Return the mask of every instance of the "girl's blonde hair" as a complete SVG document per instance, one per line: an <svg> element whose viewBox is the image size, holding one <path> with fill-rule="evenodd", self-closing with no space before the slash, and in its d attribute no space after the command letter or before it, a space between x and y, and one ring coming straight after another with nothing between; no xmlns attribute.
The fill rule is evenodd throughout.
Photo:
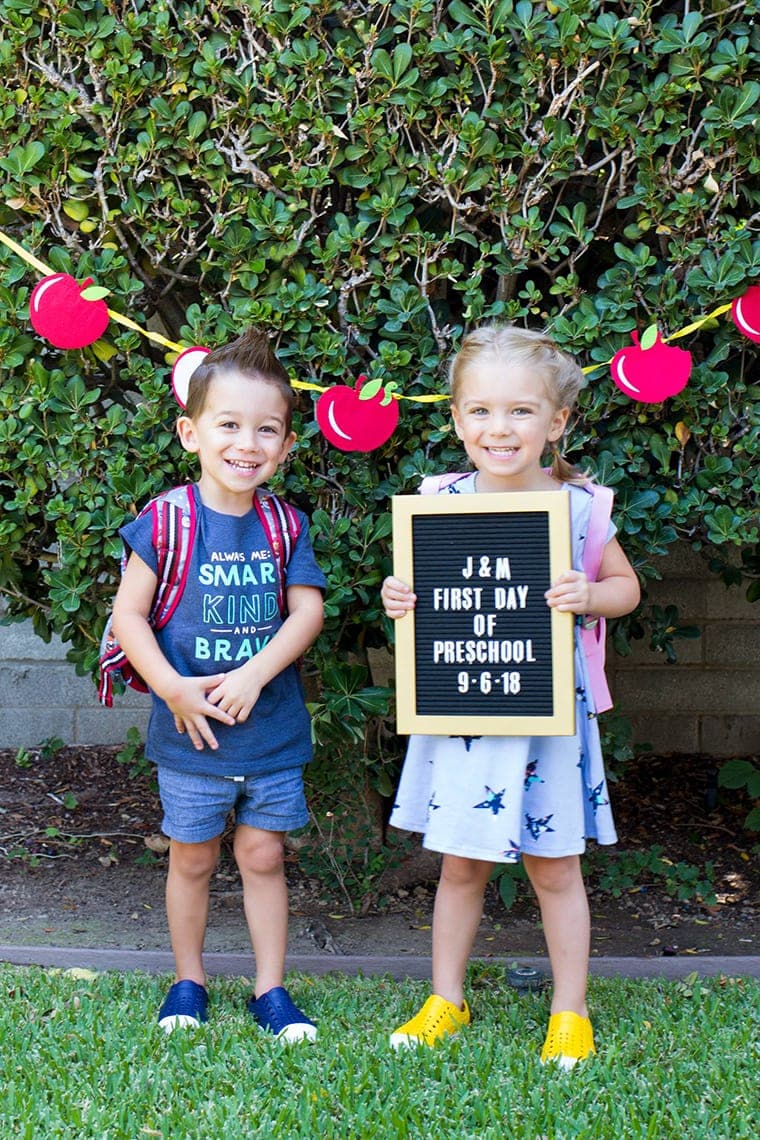
<svg viewBox="0 0 760 1140"><path fill-rule="evenodd" d="M532 368L541 375L547 396L556 409L567 407L572 412L580 390L585 382L582 370L573 358L559 349L547 333L509 325L485 325L467 334L449 367L449 385L453 404L457 401L465 373L482 359L488 358ZM583 483L588 481L586 476L561 456L558 442L552 445L552 475L561 482Z"/></svg>

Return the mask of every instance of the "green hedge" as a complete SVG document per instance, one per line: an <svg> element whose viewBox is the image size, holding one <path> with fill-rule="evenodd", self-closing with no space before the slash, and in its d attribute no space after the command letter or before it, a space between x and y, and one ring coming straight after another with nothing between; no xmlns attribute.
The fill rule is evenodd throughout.
<svg viewBox="0 0 760 1140"><path fill-rule="evenodd" d="M444 391L443 364L467 327L492 318L545 326L586 365L608 361L633 329L656 323L670 335L760 280L758 164L758 3L638 3L400 0L394 3L264 0L243 3L2 0L0 228L52 267L110 288L109 307L174 340L215 346L253 323L268 326L293 377L323 385L349 382L361 371L396 381L406 396ZM0 245L0 366L0 584L12 617L30 616L41 636L62 635L78 668L90 671L117 572L117 528L126 512L189 470L175 442L168 359L157 345L113 322L96 348L61 353L34 335L27 314L36 272ZM695 356L689 387L660 406L631 402L614 387L605 366L591 373L570 452L615 487L624 544L644 579L658 576L657 559L680 538L707 552L715 569L756 587L758 390L749 384L758 349L724 316L678 342ZM379 584L389 564L389 495L413 489L418 476L461 461L444 404L402 402L399 428L386 446L368 455L342 455L315 428L312 394L300 396L299 449L284 478L288 493L311 510L316 550L330 576L327 626L310 659L322 679L317 730L325 744L348 739L381 784L396 745L375 718L386 699L369 684L365 652L390 636L379 612ZM633 633L667 645L672 634L646 600L639 614L617 628L619 646Z"/></svg>

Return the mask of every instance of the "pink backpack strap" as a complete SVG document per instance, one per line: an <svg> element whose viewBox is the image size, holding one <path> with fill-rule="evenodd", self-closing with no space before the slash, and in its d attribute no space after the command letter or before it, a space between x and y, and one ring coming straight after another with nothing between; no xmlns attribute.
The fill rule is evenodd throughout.
<svg viewBox="0 0 760 1140"><path fill-rule="evenodd" d="M197 525L197 514L192 486L188 484L173 488L150 501L137 517L150 515L152 527L151 536L157 559L157 586L149 617L152 628L159 629L166 625L177 608L186 584L189 572ZM107 707L112 707L114 680L119 680L135 690L147 693L148 689L143 680L130 663L112 629L112 615L109 614L101 641L99 664L99 701ZM124 546L121 563L123 574L130 552Z"/></svg>
<svg viewBox="0 0 760 1140"><path fill-rule="evenodd" d="M300 521L296 512L291 506L272 492L257 490L254 496L254 506L261 522L274 557L278 575L278 605L283 618L286 614L285 589L285 570L289 561L300 532Z"/></svg>
<svg viewBox="0 0 760 1140"><path fill-rule="evenodd" d="M583 553L583 569L590 581L597 580L605 546L607 541L614 494L610 488L590 483L584 489L593 496ZM611 708L613 703L605 673L606 639L606 620L602 617L590 628L580 627L580 640L586 663L595 710L598 714Z"/></svg>
<svg viewBox="0 0 760 1140"><path fill-rule="evenodd" d="M153 525L153 543L157 553L157 571L158 585L151 613L151 619L156 629L162 629L172 617L183 594L189 572L197 525L197 514L192 485L188 484L173 488L150 503Z"/></svg>
<svg viewBox="0 0 760 1140"><path fill-rule="evenodd" d="M608 539L609 524L612 512L613 494L611 488L590 483L585 486L585 490L592 494L592 502L583 555L584 571L589 579L593 581L597 579L605 545Z"/></svg>
<svg viewBox="0 0 760 1140"><path fill-rule="evenodd" d="M455 473L450 473L434 476L427 476L422 479L419 489L419 494L437 494L447 487L467 477L468 473L459 472Z"/></svg>

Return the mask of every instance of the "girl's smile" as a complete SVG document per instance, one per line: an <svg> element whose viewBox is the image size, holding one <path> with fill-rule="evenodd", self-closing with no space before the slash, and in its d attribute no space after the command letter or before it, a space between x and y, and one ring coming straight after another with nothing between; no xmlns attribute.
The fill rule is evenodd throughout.
<svg viewBox="0 0 760 1140"><path fill-rule="evenodd" d="M548 443L558 440L563 433L569 413L569 408L556 409L548 397L540 373L520 365L510 365L485 356L463 374L452 410L455 429L471 461L478 471L478 487L479 491L542 490L555 484L541 468L541 460Z"/></svg>

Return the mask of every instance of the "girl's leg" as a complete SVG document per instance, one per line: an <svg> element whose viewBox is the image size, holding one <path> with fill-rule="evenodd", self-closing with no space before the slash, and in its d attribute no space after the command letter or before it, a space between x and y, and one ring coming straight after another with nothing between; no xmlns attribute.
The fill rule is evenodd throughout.
<svg viewBox="0 0 760 1140"><path fill-rule="evenodd" d="M206 980L202 957L208 914L210 878L218 862L220 846L220 836L205 842L185 844L172 839L170 846L169 865L166 886L166 907L177 980L190 980L205 986Z"/></svg>
<svg viewBox="0 0 760 1140"><path fill-rule="evenodd" d="M590 948L590 918L587 898L581 871L579 856L548 858L524 855L523 859L527 873L538 898L553 976L552 1013L570 1011L587 1018L586 993Z"/></svg>
<svg viewBox="0 0 760 1140"><path fill-rule="evenodd" d="M464 980L467 964L482 915L484 893L493 868L493 863L445 854L442 859L441 873L435 901L433 920L433 992L461 1009L464 1001Z"/></svg>
<svg viewBox="0 0 760 1140"><path fill-rule="evenodd" d="M256 962L256 998L283 984L287 943L288 919L288 901L284 867L284 832L266 831L240 823L235 831L234 850L243 885L244 908Z"/></svg>

